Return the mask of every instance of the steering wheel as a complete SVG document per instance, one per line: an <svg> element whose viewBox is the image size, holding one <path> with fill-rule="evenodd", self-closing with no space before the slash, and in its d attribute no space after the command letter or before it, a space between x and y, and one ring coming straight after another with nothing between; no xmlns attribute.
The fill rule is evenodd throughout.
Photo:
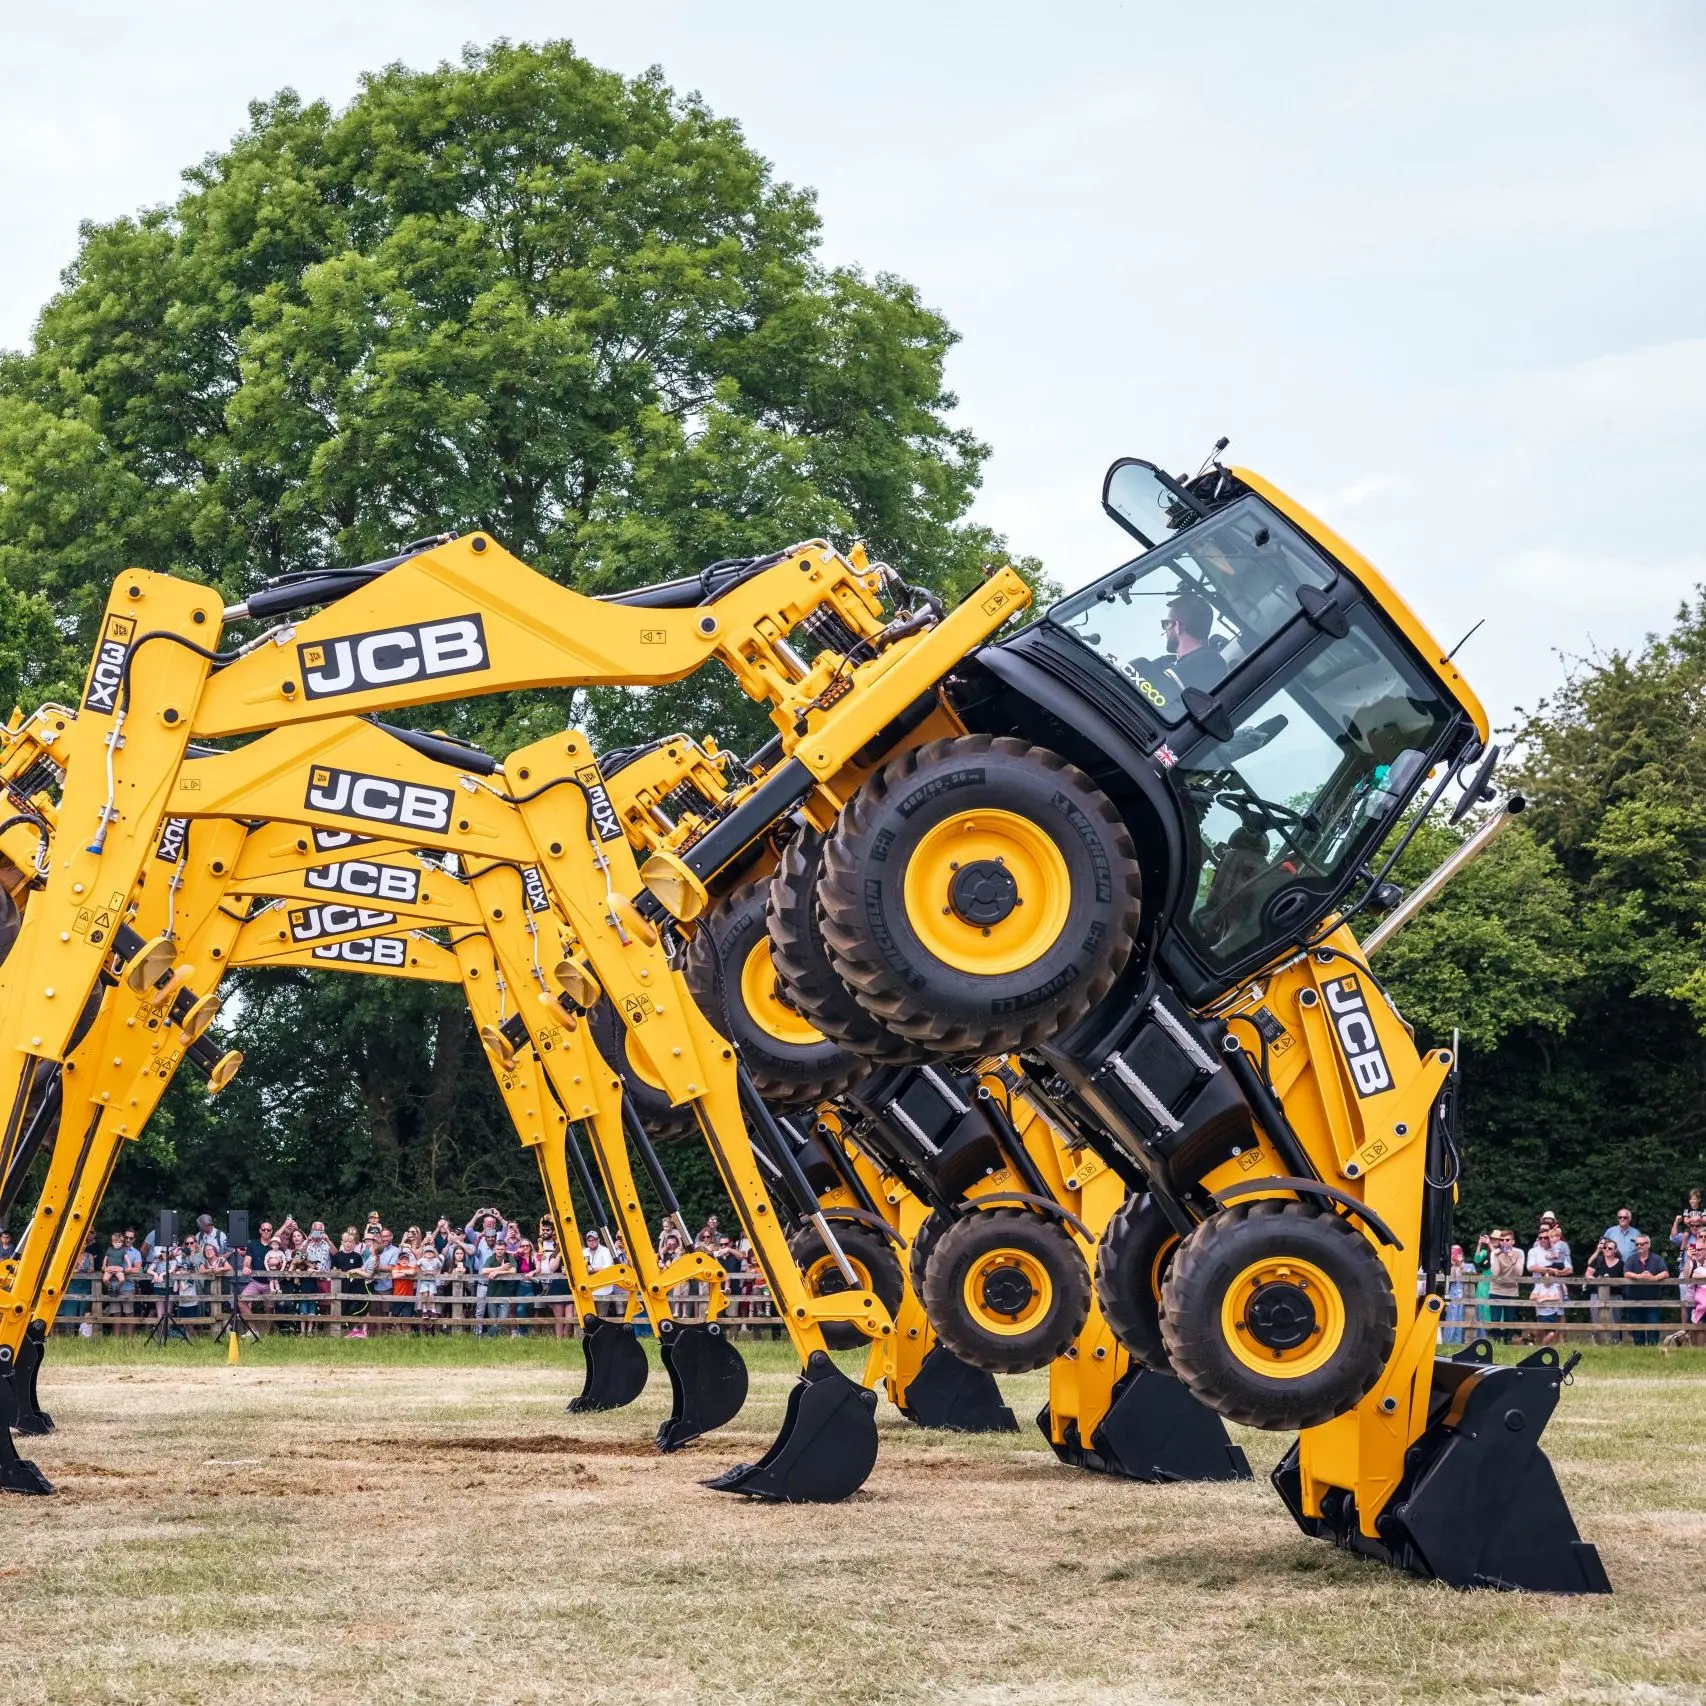
<svg viewBox="0 0 1706 1706"><path fill-rule="evenodd" d="M1274 830L1292 853L1307 866L1315 868L1315 861L1291 831L1307 827L1303 815L1290 808L1264 799L1251 793L1223 790L1213 796L1214 802L1233 812L1246 827Z"/></svg>

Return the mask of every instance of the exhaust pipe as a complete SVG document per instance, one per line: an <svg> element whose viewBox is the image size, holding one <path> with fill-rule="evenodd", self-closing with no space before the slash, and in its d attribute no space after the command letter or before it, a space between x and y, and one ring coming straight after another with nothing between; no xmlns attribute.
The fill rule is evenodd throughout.
<svg viewBox="0 0 1706 1706"><path fill-rule="evenodd" d="M1361 942L1364 955L1370 958L1440 893L1447 884L1486 849L1511 820L1525 809L1526 802L1521 794L1511 794L1503 808L1456 849Z"/></svg>

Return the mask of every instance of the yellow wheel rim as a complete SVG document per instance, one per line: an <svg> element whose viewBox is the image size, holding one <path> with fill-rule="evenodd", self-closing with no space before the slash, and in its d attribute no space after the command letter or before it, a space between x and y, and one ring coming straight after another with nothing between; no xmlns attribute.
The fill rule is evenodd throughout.
<svg viewBox="0 0 1706 1706"><path fill-rule="evenodd" d="M849 1287L839 1266L831 1255L826 1253L810 1263L805 1275L808 1291L815 1296L831 1296L853 1288L865 1293L874 1291L870 1275L864 1264L856 1257L849 1253L848 1260L858 1278L857 1287Z"/></svg>
<svg viewBox="0 0 1706 1706"><path fill-rule="evenodd" d="M1027 1251L1003 1247L976 1258L967 1270L962 1288L962 1301L970 1319L982 1330L1000 1336L1018 1336L1027 1332L1048 1313L1053 1301L1053 1283L1045 1266Z"/></svg>
<svg viewBox="0 0 1706 1706"><path fill-rule="evenodd" d="M1237 1278L1224 1296L1221 1315L1224 1339L1241 1364L1270 1378L1295 1381L1316 1372L1334 1356L1343 1340L1346 1324L1344 1300L1337 1284L1315 1263L1294 1257L1269 1257L1250 1264Z"/></svg>
<svg viewBox="0 0 1706 1706"><path fill-rule="evenodd" d="M903 892L907 919L923 947L940 961L962 972L992 976L1008 974L1035 963L1054 945L1065 925L1071 901L1071 880L1065 859L1052 837L1033 821L1004 810L959 812L926 832L907 864Z"/></svg>
<svg viewBox="0 0 1706 1706"><path fill-rule="evenodd" d="M798 1047L809 1047L824 1041L823 1034L782 998L767 939L760 936L741 967L739 983L742 1003L757 1027L776 1041Z"/></svg>
<svg viewBox="0 0 1706 1706"><path fill-rule="evenodd" d="M1164 1280L1168 1263L1181 1241L1178 1234L1174 1233L1156 1252L1151 1262L1150 1277L1150 1297L1158 1303L1162 1297Z"/></svg>

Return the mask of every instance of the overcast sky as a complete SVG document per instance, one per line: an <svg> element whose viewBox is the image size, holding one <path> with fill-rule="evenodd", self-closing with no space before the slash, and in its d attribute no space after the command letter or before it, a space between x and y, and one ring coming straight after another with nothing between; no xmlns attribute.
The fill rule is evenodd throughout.
<svg viewBox="0 0 1706 1706"><path fill-rule="evenodd" d="M473 41L567 36L599 63L631 73L658 62L674 84L738 119L781 177L819 191L828 257L909 277L964 336L950 367L963 418L995 449L977 511L1070 587L1115 562L1121 541L1097 505L1100 471L1118 453L1194 468L1224 432L1230 453L1315 507L1387 572L1447 645L1485 616L1461 663L1500 719L1542 694L1560 672L1555 653L1636 646L1706 574L1696 494L1706 456L1706 100L1706 9L1686 4L1189 5L864 3L857 8L562 0L301 0L269 5L1 0L0 345L19 346L76 245L76 226L174 198L180 171L240 129L248 100L286 86L342 104L362 71L393 60L426 67Z"/></svg>

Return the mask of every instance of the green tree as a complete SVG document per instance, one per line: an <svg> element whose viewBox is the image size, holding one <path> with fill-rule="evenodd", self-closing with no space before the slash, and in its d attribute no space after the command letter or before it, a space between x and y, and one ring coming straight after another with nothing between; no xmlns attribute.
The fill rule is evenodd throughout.
<svg viewBox="0 0 1706 1706"><path fill-rule="evenodd" d="M1556 1209L1578 1247L1596 1236L1626 1200L1642 1225L1662 1238L1689 1184L1706 1182L1706 710L1706 599L1682 608L1672 631L1638 650L1579 663L1519 729L1512 781L1529 803L1523 817L1394 942L1379 966L1406 1013L1437 1041L1460 1026L1465 1044L1466 1162L1461 1222L1471 1232L1501 1221L1529 1231L1540 1208ZM1401 874L1413 883L1451 848L1452 831L1424 829Z"/></svg>
<svg viewBox="0 0 1706 1706"><path fill-rule="evenodd" d="M952 597L1004 552L1001 541L964 519L987 452L951 418L942 367L954 334L902 279L823 264L813 195L777 180L734 123L673 92L656 69L632 80L598 69L564 44L490 47L426 73L387 67L340 112L287 91L251 107L248 129L190 171L174 204L83 230L78 254L25 351L0 360L0 597L18 599L19 629L51 607L60 632L3 630L0 686L22 694L87 653L106 585L129 563L203 578L232 598L286 569L371 559L431 532L484 528L561 583L606 592L819 535L866 538L871 552ZM408 1202L514 1159L455 992L376 998L345 983L245 982L240 1029L254 1056L239 1091L193 1119L175 1090L174 1165L240 1148L271 1169L253 1187L334 1190L346 1213L379 1189ZM431 718L502 751L579 717L607 744L680 725L742 737L755 729L744 703L698 679L690 693L509 696L434 710ZM431 1170L449 1107L460 1144L448 1175Z"/></svg>

